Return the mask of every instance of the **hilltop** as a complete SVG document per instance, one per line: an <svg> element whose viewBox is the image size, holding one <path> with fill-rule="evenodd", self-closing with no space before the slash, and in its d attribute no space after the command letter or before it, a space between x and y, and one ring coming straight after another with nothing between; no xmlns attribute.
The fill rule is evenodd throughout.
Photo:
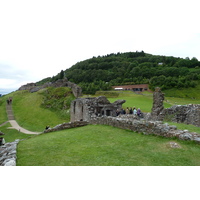
<svg viewBox="0 0 200 200"><path fill-rule="evenodd" d="M187 57L188 58L178 58L171 56L165 56L148 54L143 52L132 52L112 54L101 56L91 58L77 63L70 68L63 71L63 70L55 76L46 78L38 82L37 84L42 84L48 81L55 81L61 78L67 77L69 81L73 82L77 84L83 89L83 93L88 94L93 94L99 90L110 90L113 85L143 84L148 84L153 91L155 87L159 86L163 91L174 88L178 89L189 88L196 88L200 83L200 63L195 57L191 59Z"/></svg>

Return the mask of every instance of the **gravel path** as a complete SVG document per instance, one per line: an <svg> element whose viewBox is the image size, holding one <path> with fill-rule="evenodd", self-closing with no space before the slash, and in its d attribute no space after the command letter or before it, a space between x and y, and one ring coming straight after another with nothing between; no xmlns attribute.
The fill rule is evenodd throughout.
<svg viewBox="0 0 200 200"><path fill-rule="evenodd" d="M12 106L11 104L7 104L6 108L8 119L8 121L3 123L3 124L0 125L1 126L2 126L7 123L9 122L10 123L12 127L8 127L8 129L15 129L19 131L20 132L27 134L40 134L40 132L33 132L25 129L19 126L19 125L15 119L12 111Z"/></svg>

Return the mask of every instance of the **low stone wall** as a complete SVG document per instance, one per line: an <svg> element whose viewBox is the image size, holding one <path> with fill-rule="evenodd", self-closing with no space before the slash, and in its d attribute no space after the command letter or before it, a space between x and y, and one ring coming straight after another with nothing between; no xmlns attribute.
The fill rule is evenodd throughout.
<svg viewBox="0 0 200 200"><path fill-rule="evenodd" d="M131 119L127 117L128 118L114 117L98 117L96 118L92 118L90 122L90 124L98 124L109 125L111 126L129 130L136 132L142 133L146 135L155 135L167 137L175 137L181 140L191 140L195 141L200 144L200 134L192 132L190 132L187 130L177 130L177 126L169 125L160 121L155 121L137 120Z"/></svg>
<svg viewBox="0 0 200 200"><path fill-rule="evenodd" d="M0 166L16 166L16 153L17 145L20 140L18 139L13 142L3 144L5 145L0 146Z"/></svg>
<svg viewBox="0 0 200 200"><path fill-rule="evenodd" d="M52 128L50 128L44 131L44 133L52 132L66 129L74 128L84 126L89 124L88 122L84 121L75 121L77 122L72 122L60 124Z"/></svg>
<svg viewBox="0 0 200 200"><path fill-rule="evenodd" d="M159 114L158 119L158 120L162 120L164 119L175 122L180 123L191 124L200 127L200 104L191 104L187 105L175 105L169 108L165 109Z"/></svg>

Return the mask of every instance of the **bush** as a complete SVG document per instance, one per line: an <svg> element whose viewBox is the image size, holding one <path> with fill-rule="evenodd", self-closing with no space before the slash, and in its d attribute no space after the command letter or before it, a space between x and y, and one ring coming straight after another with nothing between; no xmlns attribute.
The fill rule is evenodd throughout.
<svg viewBox="0 0 200 200"><path fill-rule="evenodd" d="M70 108L71 100L72 102L75 98L70 88L66 87L62 87L56 88L51 87L49 88L48 88L44 91L43 92L44 98L42 103L42 107L46 108L50 108L54 110L59 110L68 109Z"/></svg>

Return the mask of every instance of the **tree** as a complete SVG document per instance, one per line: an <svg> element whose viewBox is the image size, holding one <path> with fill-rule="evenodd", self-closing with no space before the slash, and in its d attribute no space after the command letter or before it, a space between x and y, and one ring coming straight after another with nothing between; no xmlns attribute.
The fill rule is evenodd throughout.
<svg viewBox="0 0 200 200"><path fill-rule="evenodd" d="M64 75L64 71L62 69L60 73L59 79L63 79L65 74Z"/></svg>

